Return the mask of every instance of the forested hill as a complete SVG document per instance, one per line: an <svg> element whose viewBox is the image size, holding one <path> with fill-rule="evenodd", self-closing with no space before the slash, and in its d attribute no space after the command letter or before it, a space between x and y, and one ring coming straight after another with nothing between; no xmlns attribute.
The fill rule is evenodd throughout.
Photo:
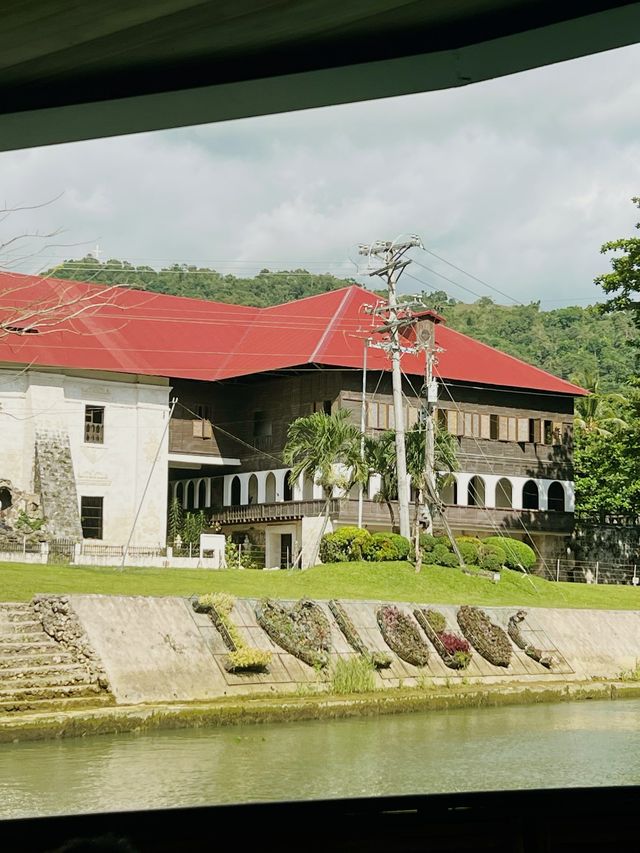
<svg viewBox="0 0 640 853"><path fill-rule="evenodd" d="M421 294L427 305L439 311L453 328L567 379L578 379L584 373L599 375L601 392L620 389L633 372L634 354L628 343L634 333L632 321L623 313L601 315L596 307L569 306L542 312L538 304L502 306L485 297L471 304L454 301L444 292ZM126 262L110 260L102 264L89 257L79 260L69 261L49 271L50 275L67 279L125 284L155 292L263 307L322 293L356 283L351 279L341 279L329 274L316 274L301 270L274 272L264 270L252 278L241 278L207 269L177 265L157 271L149 267L132 266Z"/></svg>

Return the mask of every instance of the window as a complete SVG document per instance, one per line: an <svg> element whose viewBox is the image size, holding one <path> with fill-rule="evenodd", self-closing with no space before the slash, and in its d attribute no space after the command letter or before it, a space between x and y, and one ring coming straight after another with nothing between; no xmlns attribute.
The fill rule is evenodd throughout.
<svg viewBox="0 0 640 853"><path fill-rule="evenodd" d="M498 440L499 436L499 420L498 415L494 414L490 414L490 440Z"/></svg>
<svg viewBox="0 0 640 853"><path fill-rule="evenodd" d="M331 415L332 411L332 400L324 400L322 401L315 401L313 404L313 412L321 412L327 415Z"/></svg>
<svg viewBox="0 0 640 853"><path fill-rule="evenodd" d="M549 445L553 443L553 422L550 420L543 420L543 443Z"/></svg>
<svg viewBox="0 0 640 853"><path fill-rule="evenodd" d="M87 405L85 408L85 428L84 439L86 443L100 444L104 443L104 424L105 406L93 406Z"/></svg>
<svg viewBox="0 0 640 853"><path fill-rule="evenodd" d="M103 535L103 497L99 497L81 496L81 523L83 538L88 539L102 539Z"/></svg>
<svg viewBox="0 0 640 853"><path fill-rule="evenodd" d="M198 417L204 420L212 421L212 415L211 406L207 404L197 404L195 408L196 413Z"/></svg>

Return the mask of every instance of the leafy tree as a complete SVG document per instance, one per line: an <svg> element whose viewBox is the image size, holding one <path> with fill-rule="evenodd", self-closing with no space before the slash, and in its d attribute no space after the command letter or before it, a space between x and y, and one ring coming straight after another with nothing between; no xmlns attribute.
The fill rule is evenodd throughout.
<svg viewBox="0 0 640 853"><path fill-rule="evenodd" d="M313 479L322 486L325 498L324 520L316 546L313 562L328 521L331 498L335 487L345 492L354 484L366 481L368 469L361 455L361 432L350 420L350 410L339 409L331 414L318 412L297 419L289 426L286 445L283 451L283 460L291 468L290 481L292 486L301 475Z"/></svg>
<svg viewBox="0 0 640 853"><path fill-rule="evenodd" d="M182 538L183 520L183 512L182 505L176 497L173 497L169 505L168 520L168 538L170 543L174 544L179 534Z"/></svg>
<svg viewBox="0 0 640 853"><path fill-rule="evenodd" d="M599 377L595 374L584 372L576 377L576 382L591 393L585 397L579 398L576 402L574 424L575 430L581 430L587 433L597 433L604 436L611 436L613 430L627 428L627 422L619 413L622 407L627 406L628 400L624 395L612 392L607 394L601 393Z"/></svg>
<svg viewBox="0 0 640 853"><path fill-rule="evenodd" d="M610 259L612 271L598 276L595 280L611 298L607 302L604 307L604 312L621 311L628 313L633 321L638 331L640 331L640 237L628 237L606 242L601 248L602 254L615 253ZM636 361L636 374L640 373L640 351ZM632 201L640 210L640 197L633 197ZM640 342L637 338L635 342L636 347L640 347ZM640 230L640 221L634 226Z"/></svg>
<svg viewBox="0 0 640 853"><path fill-rule="evenodd" d="M397 528L393 504L398 496L396 461L395 434L394 430L387 430L377 437L366 436L365 441L365 461L370 472L376 472L380 478L380 487L373 499L386 505L389 512L392 531L397 532Z"/></svg>

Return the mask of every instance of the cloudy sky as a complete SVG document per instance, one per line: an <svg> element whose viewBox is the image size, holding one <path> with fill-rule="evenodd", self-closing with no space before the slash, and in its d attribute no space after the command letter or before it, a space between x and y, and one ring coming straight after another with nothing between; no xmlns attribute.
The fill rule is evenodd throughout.
<svg viewBox="0 0 640 853"><path fill-rule="evenodd" d="M640 45L460 89L178 130L0 154L1 198L10 206L60 198L42 209L13 215L0 226L4 239L25 229L64 230L52 243L80 245L42 249L37 262L42 269L65 257L81 257L98 243L103 254L157 267L172 262L190 262L248 276L263 268L301 268L355 276L358 243L417 232L427 248L519 301L542 300L547 308L599 298L592 278L608 266L598 249L603 241L631 233L638 215L629 198L640 193ZM432 256L419 251L403 290L441 288L468 302L477 297L457 285L504 302L510 301ZM19 267L34 269L32 258Z"/></svg>

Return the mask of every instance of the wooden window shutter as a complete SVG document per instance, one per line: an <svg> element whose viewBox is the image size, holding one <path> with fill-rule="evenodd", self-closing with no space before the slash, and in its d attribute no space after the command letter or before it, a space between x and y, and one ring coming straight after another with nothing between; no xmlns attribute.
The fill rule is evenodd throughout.
<svg viewBox="0 0 640 853"><path fill-rule="evenodd" d="M563 435L563 422L553 422L553 444L561 444Z"/></svg>
<svg viewBox="0 0 640 853"><path fill-rule="evenodd" d="M508 440L513 442L517 441L517 419L514 417L508 417Z"/></svg>
<svg viewBox="0 0 640 853"><path fill-rule="evenodd" d="M480 416L480 437L484 439L490 439L491 435L490 422L490 415L484 414Z"/></svg>
<svg viewBox="0 0 640 853"><path fill-rule="evenodd" d="M447 425L447 431L452 435L457 435L457 420L458 422L457 412L450 409L446 411Z"/></svg>
<svg viewBox="0 0 640 853"><path fill-rule="evenodd" d="M472 417L472 433L475 438L480 437L480 414L474 413Z"/></svg>
<svg viewBox="0 0 640 853"><path fill-rule="evenodd" d="M192 423L193 433L192 431L193 437L203 438L203 420L193 420Z"/></svg>
<svg viewBox="0 0 640 853"><path fill-rule="evenodd" d="M465 412L464 415L464 433L463 431L464 436L472 437L472 431L472 414L469 412Z"/></svg>
<svg viewBox="0 0 640 853"><path fill-rule="evenodd" d="M375 402L371 402L369 405L369 418L368 422L370 428L378 428L378 404Z"/></svg>
<svg viewBox="0 0 640 853"><path fill-rule="evenodd" d="M529 418L517 418L517 441L521 443L525 443L529 441Z"/></svg>
<svg viewBox="0 0 640 853"><path fill-rule="evenodd" d="M499 416L498 429L498 436L499 440L506 441L508 440L508 418L504 416Z"/></svg>
<svg viewBox="0 0 640 853"><path fill-rule="evenodd" d="M213 431L211 422L209 420L205 420L202 422L203 432L203 436L202 434L203 439L213 439Z"/></svg>

